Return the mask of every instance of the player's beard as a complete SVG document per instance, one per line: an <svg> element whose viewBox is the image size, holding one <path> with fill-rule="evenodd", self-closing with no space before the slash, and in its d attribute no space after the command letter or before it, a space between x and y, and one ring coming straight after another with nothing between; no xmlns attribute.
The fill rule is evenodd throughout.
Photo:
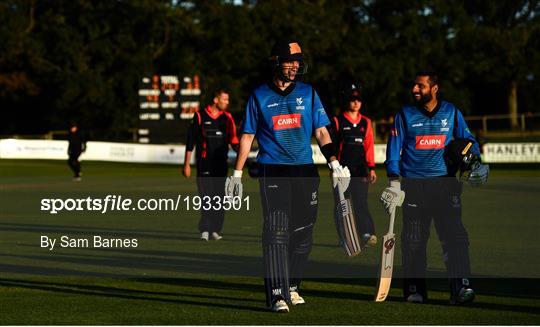
<svg viewBox="0 0 540 327"><path fill-rule="evenodd" d="M423 94L419 92L415 92L411 95L413 95L413 99L416 105L422 106L426 104L431 101L433 97L432 97L431 93L427 93ZM414 96L418 94L420 97L418 98Z"/></svg>

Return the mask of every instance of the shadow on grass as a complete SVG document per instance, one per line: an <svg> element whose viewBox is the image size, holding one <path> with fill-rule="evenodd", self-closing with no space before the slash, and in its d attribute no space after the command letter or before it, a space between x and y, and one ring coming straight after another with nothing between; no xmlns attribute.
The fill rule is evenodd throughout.
<svg viewBox="0 0 540 327"><path fill-rule="evenodd" d="M476 301L461 307L516 312L531 313L540 315L540 299L539 284L540 280L536 279L512 279L480 278L473 281L477 296ZM312 281L322 283L329 283L341 285L356 285L369 287L373 287L373 294L360 294L349 292L342 292L318 290L305 290L306 295L316 296L324 298L353 299L373 301L375 292L376 279L309 279ZM490 296L506 298L530 299L532 305L525 305L494 303L483 302L481 296ZM428 279L429 291L449 292L448 283L446 279L439 278L437 279ZM450 306L449 300L433 299L429 299L427 303L433 305ZM405 302L401 296L389 296L386 301L389 302ZM402 279L396 279L392 281L392 288L399 288L401 291Z"/></svg>
<svg viewBox="0 0 540 327"><path fill-rule="evenodd" d="M223 296L192 294L173 292L159 292L104 286L86 285L63 283L46 282L22 280L10 279L1 279L0 285L8 287L14 287L53 292L89 296L116 298L131 300L154 301L158 302L221 308L227 309L242 310L258 312L269 312L263 307L265 302L251 299ZM256 302L257 306L249 306L241 304L233 304L229 301L248 302ZM212 288L213 281L208 280L205 284L204 288ZM215 300L222 300L230 303L216 303ZM186 298L191 298L200 299L201 301L190 300Z"/></svg>

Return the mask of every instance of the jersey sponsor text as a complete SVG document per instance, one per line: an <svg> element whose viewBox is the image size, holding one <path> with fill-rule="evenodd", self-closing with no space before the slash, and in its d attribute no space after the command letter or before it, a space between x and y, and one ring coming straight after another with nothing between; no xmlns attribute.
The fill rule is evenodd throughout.
<svg viewBox="0 0 540 327"><path fill-rule="evenodd" d="M282 114L284 115L280 115L274 116L272 117L273 121L274 130L280 130L287 129L300 128L301 126L301 114Z"/></svg>
<svg viewBox="0 0 540 327"><path fill-rule="evenodd" d="M415 148L419 150L423 150L440 149L444 148L445 145L446 135L419 135L421 136L416 136L416 144Z"/></svg>

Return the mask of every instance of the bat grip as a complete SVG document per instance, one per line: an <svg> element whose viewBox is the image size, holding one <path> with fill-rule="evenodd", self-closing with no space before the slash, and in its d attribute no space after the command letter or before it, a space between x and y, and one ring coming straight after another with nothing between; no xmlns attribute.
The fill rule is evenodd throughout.
<svg viewBox="0 0 540 327"><path fill-rule="evenodd" d="M390 212L390 216L389 225L388 234L393 234L394 225L395 217L396 207Z"/></svg>

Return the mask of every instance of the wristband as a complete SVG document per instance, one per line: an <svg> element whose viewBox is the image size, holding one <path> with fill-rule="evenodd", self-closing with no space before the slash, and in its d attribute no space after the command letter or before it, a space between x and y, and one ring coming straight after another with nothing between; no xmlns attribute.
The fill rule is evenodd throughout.
<svg viewBox="0 0 540 327"><path fill-rule="evenodd" d="M334 144L331 142L320 147L321 152L328 162L329 162L331 157L337 157Z"/></svg>
<svg viewBox="0 0 540 327"><path fill-rule="evenodd" d="M234 170L233 172L233 176L231 177L235 177L236 179L236 177L240 178L242 177L243 171L241 170Z"/></svg>

